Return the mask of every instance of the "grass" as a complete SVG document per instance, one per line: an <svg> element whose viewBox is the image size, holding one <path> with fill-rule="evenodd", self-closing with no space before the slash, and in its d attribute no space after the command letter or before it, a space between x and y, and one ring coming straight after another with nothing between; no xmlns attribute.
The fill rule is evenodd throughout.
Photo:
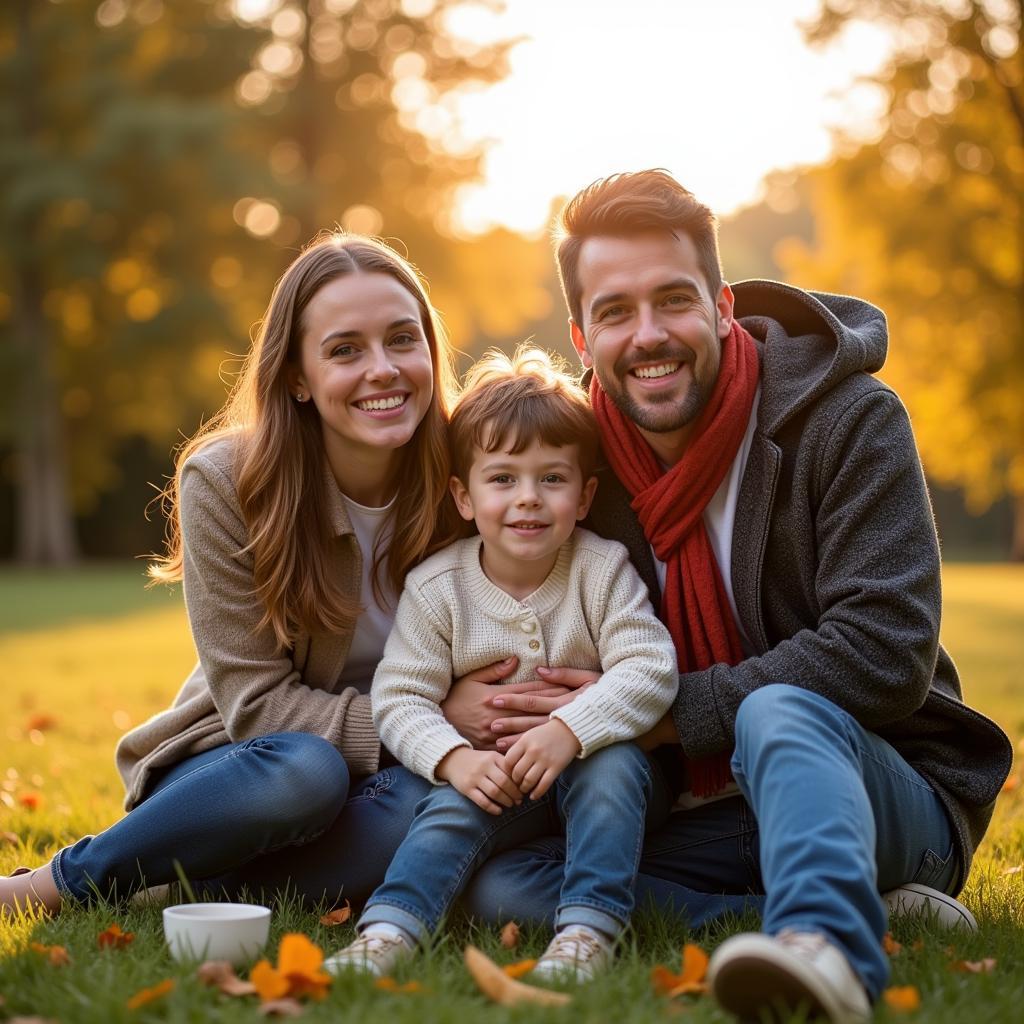
<svg viewBox="0 0 1024 1024"><path fill-rule="evenodd" d="M195 660L179 593L143 592L139 566L90 569L74 575L0 571L0 649L4 702L0 718L0 874L20 863L35 864L73 837L104 828L119 817L122 792L111 754L118 734L166 705ZM201 986L191 968L172 963L163 944L159 907L98 907L50 919L0 925L0 1016L38 1016L63 1022L252 1021L258 1017L255 998L233 999ZM689 936L680 925L643 915L636 923L615 970L575 994L570 1009L502 1008L484 1002L461 965L461 949L470 940L502 962L537 954L548 936L528 932L515 952L500 949L495 932L458 922L431 953L403 969L398 980L416 979L425 991L413 994L388 994L359 979L338 979L324 1002L307 1005L308 1021L387 1019L395 1022L540 1021L659 1021L681 1012L698 1024L726 1019L707 998L667 1001L652 992L648 975L656 962L678 969L680 946L694 940L709 949L739 923ZM981 922L977 935L945 934L918 920L896 921L892 930L904 949L893 958L893 985L915 985L922 995L921 1009L909 1019L931 1022L1019 1021L1024 995L1024 803L1019 789L1003 793L963 897ZM959 664L968 700L1006 728L1024 756L1024 708L1018 674L1024 661L1024 568L954 565L947 568L944 640ZM290 900L276 907L269 951L273 957L281 934L301 930L328 951L351 937L349 926L329 930ZM165 997L133 1012L125 1004L133 993L169 977L177 986ZM98 950L96 936L114 921L137 938L124 950ZM991 974L963 974L948 970L950 960L997 959ZM64 946L71 964L55 968L28 943ZM905 1019L880 1006L877 1021Z"/></svg>

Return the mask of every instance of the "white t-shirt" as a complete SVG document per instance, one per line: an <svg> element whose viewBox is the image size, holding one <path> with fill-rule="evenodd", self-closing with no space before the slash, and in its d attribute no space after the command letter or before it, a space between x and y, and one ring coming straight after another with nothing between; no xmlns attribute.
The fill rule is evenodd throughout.
<svg viewBox="0 0 1024 1024"><path fill-rule="evenodd" d="M358 618L349 653L341 674L341 681L344 685L356 687L361 693L368 693L374 673L382 656L386 640L393 624L397 601L396 596L387 583L387 554L383 558L378 577L383 589L384 607L379 604L373 588L372 573L375 547L380 537L385 546L389 541L391 528L389 517L395 498L384 507L374 508L361 505L342 493L344 503L362 554L362 572L360 600L364 610Z"/></svg>

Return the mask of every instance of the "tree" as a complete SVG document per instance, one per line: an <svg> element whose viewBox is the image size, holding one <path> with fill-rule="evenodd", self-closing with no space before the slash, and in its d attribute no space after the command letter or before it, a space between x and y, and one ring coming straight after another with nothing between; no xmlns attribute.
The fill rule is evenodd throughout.
<svg viewBox="0 0 1024 1024"><path fill-rule="evenodd" d="M964 487L969 504L980 510L1002 494L1012 495L1016 509L1013 557L1024 558L1024 372L1024 60L1020 47L1022 4L987 0L829 0L807 32L811 42L825 42L856 18L882 22L892 29L895 47L891 63L877 83L888 92L888 107L876 141L855 148L848 140L835 163L809 173L818 235L814 245L787 244L779 256L792 279L818 287L863 294L885 308L891 323L890 355L884 373L907 401L928 474L939 483Z"/></svg>

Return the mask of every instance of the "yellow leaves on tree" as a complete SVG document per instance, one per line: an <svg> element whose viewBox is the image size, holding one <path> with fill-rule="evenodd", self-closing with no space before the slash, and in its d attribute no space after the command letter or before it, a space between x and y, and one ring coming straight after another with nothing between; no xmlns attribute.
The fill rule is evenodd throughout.
<svg viewBox="0 0 1024 1024"><path fill-rule="evenodd" d="M288 997L308 997L319 1000L324 998L332 980L330 975L321 971L323 956L322 950L303 934L289 933L282 938L278 953L278 963L275 968L265 959L258 962L251 971L250 978L262 1002L269 1002Z"/></svg>
<svg viewBox="0 0 1024 1024"><path fill-rule="evenodd" d="M672 998L686 994L702 995L708 990L705 981L708 963L708 956L699 946L687 943L682 952L682 964L680 974L675 974L662 965L656 966L651 973L651 983L656 993Z"/></svg>

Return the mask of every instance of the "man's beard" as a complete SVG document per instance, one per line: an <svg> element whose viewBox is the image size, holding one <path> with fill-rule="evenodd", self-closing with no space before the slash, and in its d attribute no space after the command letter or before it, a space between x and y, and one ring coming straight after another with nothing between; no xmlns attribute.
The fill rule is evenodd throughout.
<svg viewBox="0 0 1024 1024"><path fill-rule="evenodd" d="M667 347L644 354L643 360L622 358L616 362L611 379L594 368L602 388L622 414L642 429L651 433L668 433L681 429L696 420L707 404L713 389L717 372L706 381L695 373L696 360L693 351L686 347L674 348ZM624 382L633 366L639 364L650 365L654 362L677 362L691 366L692 378L690 385L682 399L673 394L653 395L641 403L631 396Z"/></svg>

